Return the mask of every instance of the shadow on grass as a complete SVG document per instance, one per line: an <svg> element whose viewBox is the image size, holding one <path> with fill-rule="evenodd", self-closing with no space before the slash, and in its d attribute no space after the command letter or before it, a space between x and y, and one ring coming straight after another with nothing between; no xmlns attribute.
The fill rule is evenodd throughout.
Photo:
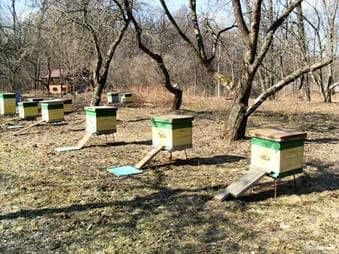
<svg viewBox="0 0 339 254"><path fill-rule="evenodd" d="M126 207L126 206L130 209L142 208L147 210L151 210L166 202L170 199L174 200L176 196L185 192L198 193L202 191L211 190L216 190L225 187L220 185L218 186L201 188L199 189L170 189L165 187L161 187L158 192L147 195L142 197L138 196L132 200L108 202L103 202L83 204L74 204L70 206L57 208L28 209L10 213L0 215L0 220L7 220L19 218L33 218L42 216L55 214L62 213L66 213L81 212L89 210L102 208L114 206L121 207ZM211 197L210 195L198 194L188 194L184 195L180 195L180 199L187 197L195 197L204 202L208 201ZM153 185L159 186L160 180L153 182L152 186Z"/></svg>
<svg viewBox="0 0 339 254"><path fill-rule="evenodd" d="M272 125L272 123L278 123L283 126L289 128L297 128L303 131L307 131L318 132L324 134L333 134L337 132L339 128L338 122L337 120L337 116L333 114L319 113L288 113L268 111L257 111L253 114L252 118L260 117L264 118L267 123L267 126ZM259 125L255 124L251 120L251 127L262 127L262 123Z"/></svg>
<svg viewBox="0 0 339 254"><path fill-rule="evenodd" d="M110 142L102 144L94 144L85 146L84 148L99 147L109 147L107 146L113 147L117 146L132 145L132 144L137 145L152 145L152 140L140 140L138 141L131 141L127 142L123 141L113 142L115 143Z"/></svg>
<svg viewBox="0 0 339 254"><path fill-rule="evenodd" d="M288 180L280 179L277 189L277 196L292 195L301 195L321 192L326 191L331 191L339 189L339 173L338 169L332 169L338 165L318 162L310 162L305 165L315 169L315 172L310 174L310 173L305 172L296 177L297 183L297 190L295 193L293 179L291 175ZM261 201L270 198L274 197L274 192L273 181L262 183L254 186L255 190L260 192L256 193L248 193L238 198L243 201L250 202ZM260 189L264 189L262 192Z"/></svg>
<svg viewBox="0 0 339 254"><path fill-rule="evenodd" d="M339 138L317 138L313 139L308 139L307 138L306 143L311 144L335 144L339 143Z"/></svg>
<svg viewBox="0 0 339 254"><path fill-rule="evenodd" d="M191 166L208 165L221 165L221 164L237 162L241 160L245 159L245 157L232 155L214 155L216 156L206 157L196 157L184 159L177 159L171 162L163 164L152 166L147 167L150 168L156 168L160 167L177 166L183 166L187 165Z"/></svg>

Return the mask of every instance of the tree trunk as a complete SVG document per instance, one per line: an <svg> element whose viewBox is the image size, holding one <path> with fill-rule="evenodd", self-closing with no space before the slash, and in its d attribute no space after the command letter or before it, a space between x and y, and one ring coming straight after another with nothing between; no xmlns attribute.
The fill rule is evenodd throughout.
<svg viewBox="0 0 339 254"><path fill-rule="evenodd" d="M248 107L248 103L250 96L251 89L254 76L253 73L249 72L248 67L242 75L242 77L236 92L236 94L230 109L229 114L225 122L224 138L229 141L233 141L241 139L245 137L245 134L247 125L248 117L246 116L246 112Z"/></svg>
<svg viewBox="0 0 339 254"><path fill-rule="evenodd" d="M94 80L95 89L94 90L91 100L90 105L93 106L99 106L101 101L101 95L105 85L105 82L99 82Z"/></svg>
<svg viewBox="0 0 339 254"><path fill-rule="evenodd" d="M172 107L172 110L179 110L181 106L182 102L182 92L183 94L182 90L178 89L175 89L174 92L172 92L174 95L174 99Z"/></svg>

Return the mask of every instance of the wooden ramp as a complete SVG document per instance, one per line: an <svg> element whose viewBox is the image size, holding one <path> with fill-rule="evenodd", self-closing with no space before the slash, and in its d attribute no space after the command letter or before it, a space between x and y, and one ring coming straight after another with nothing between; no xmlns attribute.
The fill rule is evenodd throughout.
<svg viewBox="0 0 339 254"><path fill-rule="evenodd" d="M139 162L134 165L135 168L140 169L149 161L159 152L165 147L161 145L162 146L159 146L155 147L146 154Z"/></svg>
<svg viewBox="0 0 339 254"><path fill-rule="evenodd" d="M26 127L15 132L14 133L13 135L15 136L23 134L25 131L29 129L39 125L40 124L45 123L45 121L43 120L39 120L41 121L38 121Z"/></svg>
<svg viewBox="0 0 339 254"><path fill-rule="evenodd" d="M226 189L226 190L214 197L217 199L222 201L222 200L226 199L230 195L236 198L244 192L258 181L268 173L267 170L263 169L255 168L251 168L248 173L241 177L236 181L230 184Z"/></svg>
<svg viewBox="0 0 339 254"><path fill-rule="evenodd" d="M149 151L138 163L133 166L132 166L112 167L107 169L109 172L119 177L123 176L127 176L132 175L139 174L143 172L141 169L144 165L148 162L158 153L165 147L161 145L162 146L158 146Z"/></svg>
<svg viewBox="0 0 339 254"><path fill-rule="evenodd" d="M91 133L87 132L86 133L82 139L78 142L76 146L71 146L61 147L54 149L58 152L63 152L67 151L78 150L82 149L87 142L88 142L92 135Z"/></svg>

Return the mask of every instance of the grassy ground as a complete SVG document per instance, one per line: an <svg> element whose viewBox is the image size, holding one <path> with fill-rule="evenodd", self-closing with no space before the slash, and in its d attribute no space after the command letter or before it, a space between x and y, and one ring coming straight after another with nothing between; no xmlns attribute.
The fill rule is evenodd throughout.
<svg viewBox="0 0 339 254"><path fill-rule="evenodd" d="M91 140L86 149L59 154L54 151L56 147L75 144L83 135L84 115L80 112L66 116L67 125L54 127L42 126L32 129L27 135L14 137L6 125L18 122L9 118L0 120L0 252L13 253L94 253L293 253L337 253L339 247L338 238L339 207L338 203L339 171L339 103L328 105L315 102L310 104L300 102L267 102L250 120L249 129L268 126L294 127L308 132L308 139L305 146L306 171L297 178L299 189L294 194L292 178L286 178L278 189L278 197L274 199L271 179L266 178L238 200L219 202L213 199L215 195L248 169L250 150L249 139L228 146L220 137L225 116L223 112L224 102L216 99L205 103L187 103L181 112L195 115L193 149L188 152L189 159L185 161L183 152L175 152L171 163L167 152L159 153L143 174L134 177L119 179L107 173L107 166L131 164L137 162L151 145L150 117L155 114L167 113L166 109L149 107L120 109L118 114L119 124L115 144L106 144L106 138L101 136Z"/></svg>

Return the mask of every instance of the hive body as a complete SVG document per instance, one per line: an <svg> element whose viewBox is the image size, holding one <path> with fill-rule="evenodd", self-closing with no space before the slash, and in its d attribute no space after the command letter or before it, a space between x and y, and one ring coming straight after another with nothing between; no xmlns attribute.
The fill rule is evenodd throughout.
<svg viewBox="0 0 339 254"><path fill-rule="evenodd" d="M174 115L165 115L167 116L152 117L152 139L153 147L157 147L163 145L165 149L170 151L175 150L182 150L188 148L192 148L192 122L193 118L192 116Z"/></svg>
<svg viewBox="0 0 339 254"><path fill-rule="evenodd" d="M64 112L65 114L70 113L72 113L74 110L73 106L72 99L68 98L66 99L62 99L64 107Z"/></svg>
<svg viewBox="0 0 339 254"><path fill-rule="evenodd" d="M15 93L0 93L0 115L11 115L16 113L16 97Z"/></svg>
<svg viewBox="0 0 339 254"><path fill-rule="evenodd" d="M41 104L42 120L46 121L47 122L59 122L64 120L64 114L63 101L61 100L52 100L50 101L42 101Z"/></svg>
<svg viewBox="0 0 339 254"><path fill-rule="evenodd" d="M279 178L300 172L301 172L304 165L304 142L307 134L303 132L297 132L293 130L280 129L276 128L272 128L270 129L265 129L255 130L250 133L252 137L251 142L251 167L265 169L270 172L272 177Z"/></svg>
<svg viewBox="0 0 339 254"><path fill-rule="evenodd" d="M107 100L109 104L115 103L119 103L120 99L119 98L119 93L117 92L111 92L107 93Z"/></svg>
<svg viewBox="0 0 339 254"><path fill-rule="evenodd" d="M120 102L123 103L130 103L134 101L134 98L132 93L121 93L120 96Z"/></svg>
<svg viewBox="0 0 339 254"><path fill-rule="evenodd" d="M18 104L19 118L24 119L33 119L37 117L39 113L38 110L38 102L32 102L26 101L28 102L19 102Z"/></svg>
<svg viewBox="0 0 339 254"><path fill-rule="evenodd" d="M117 109L115 107L109 106L95 106L91 107L87 107L85 108L86 120L86 132L92 133L95 134L106 134L115 133L116 131L116 113Z"/></svg>

